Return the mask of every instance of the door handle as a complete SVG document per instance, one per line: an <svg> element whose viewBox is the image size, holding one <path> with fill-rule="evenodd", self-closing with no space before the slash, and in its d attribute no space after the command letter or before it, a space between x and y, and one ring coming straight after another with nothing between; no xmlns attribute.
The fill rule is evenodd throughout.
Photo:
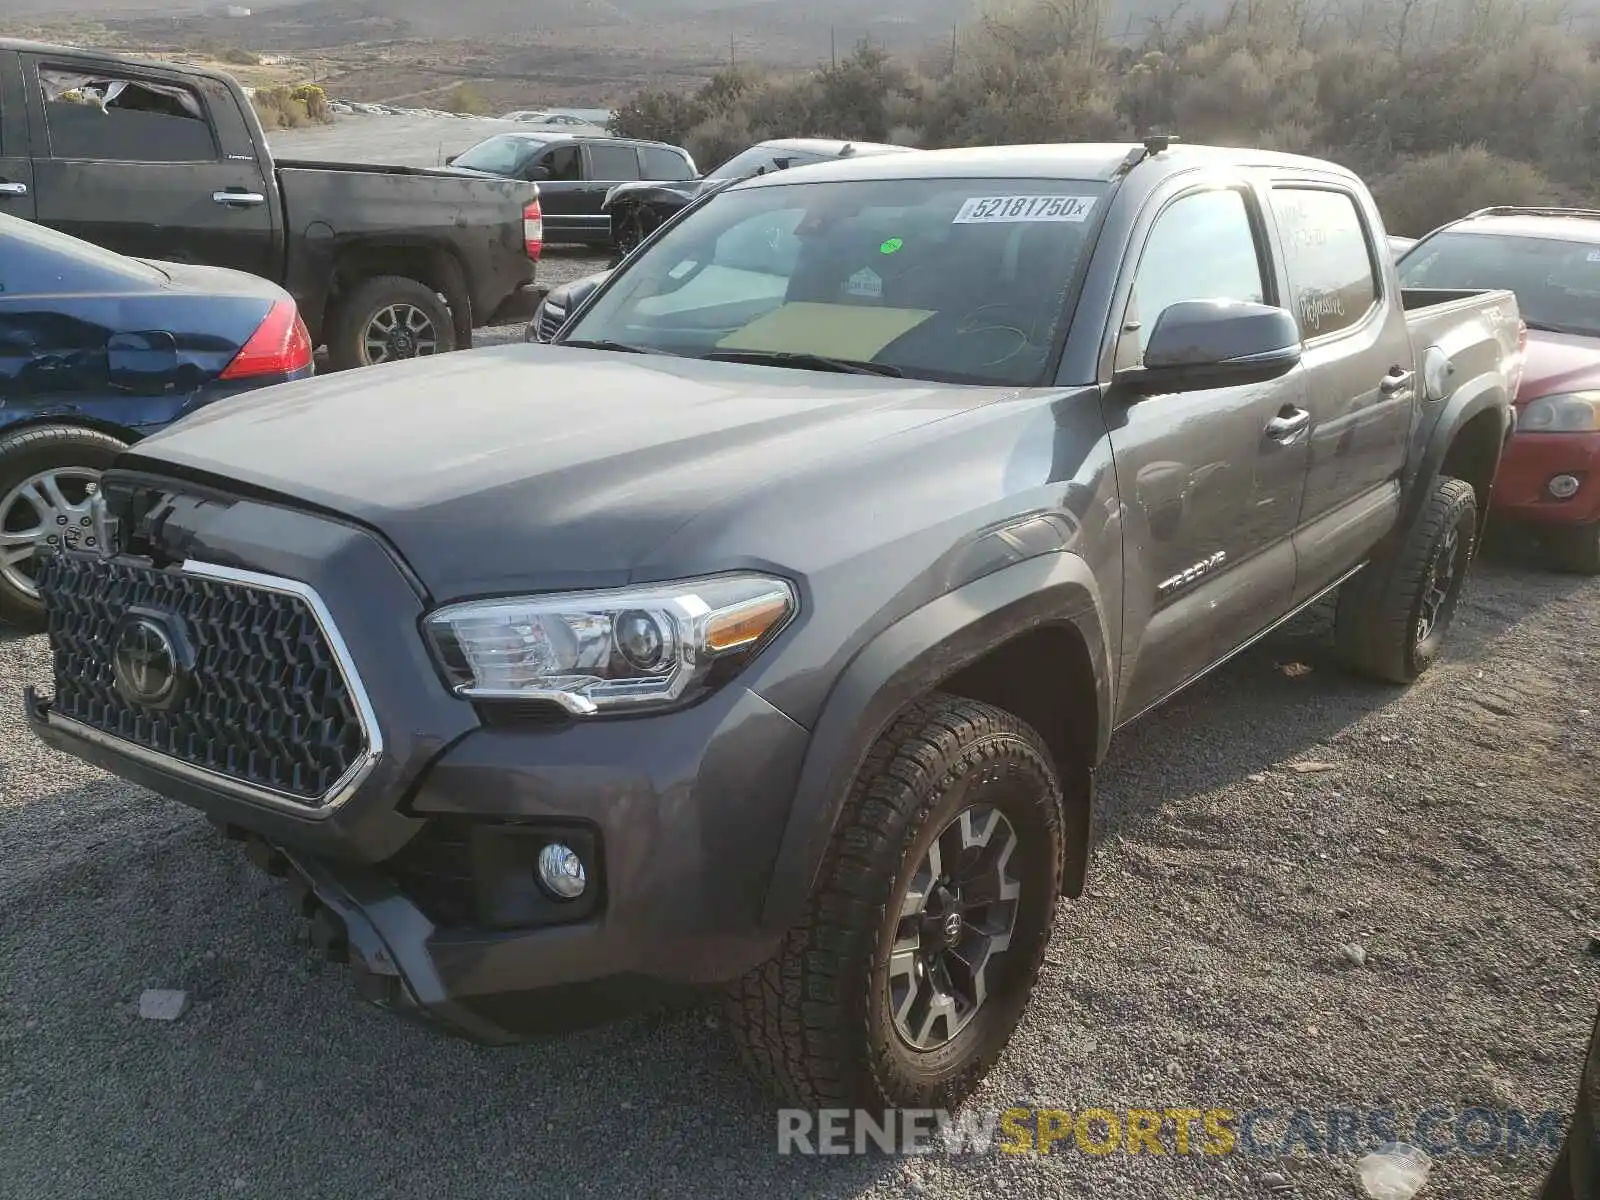
<svg viewBox="0 0 1600 1200"><path fill-rule="evenodd" d="M1266 428L1267 435L1274 440L1282 442L1290 441L1307 428L1311 420L1310 411L1290 407L1269 421Z"/></svg>
<svg viewBox="0 0 1600 1200"><path fill-rule="evenodd" d="M0 182L0 196L15 196L19 197L28 195L28 186L24 183Z"/></svg>
<svg viewBox="0 0 1600 1200"><path fill-rule="evenodd" d="M213 192L212 198L215 203L226 206L258 206L266 203L266 198L263 194L257 193L222 191Z"/></svg>
<svg viewBox="0 0 1600 1200"><path fill-rule="evenodd" d="M1414 378L1414 372L1409 370L1394 370L1385 376L1380 384L1380 390L1386 394L1391 394L1409 386Z"/></svg>

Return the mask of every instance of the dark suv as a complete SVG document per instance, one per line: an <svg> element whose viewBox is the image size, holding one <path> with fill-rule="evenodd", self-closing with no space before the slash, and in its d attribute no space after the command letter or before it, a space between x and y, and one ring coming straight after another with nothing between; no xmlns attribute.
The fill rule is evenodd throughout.
<svg viewBox="0 0 1600 1200"><path fill-rule="evenodd" d="M574 136L540 131L496 134L449 160L449 165L458 170L535 182L539 185L546 242L610 245L611 219L602 206L608 192L618 184L644 180L671 183L698 179L698 171L688 151L665 143L598 136Z"/></svg>

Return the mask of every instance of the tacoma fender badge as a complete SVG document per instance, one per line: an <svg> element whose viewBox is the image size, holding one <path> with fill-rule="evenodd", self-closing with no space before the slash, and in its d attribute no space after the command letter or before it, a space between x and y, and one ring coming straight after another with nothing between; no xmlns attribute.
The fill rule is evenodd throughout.
<svg viewBox="0 0 1600 1200"><path fill-rule="evenodd" d="M1215 572L1226 561L1226 552L1218 551L1205 558L1160 583L1157 588L1157 597L1165 597Z"/></svg>

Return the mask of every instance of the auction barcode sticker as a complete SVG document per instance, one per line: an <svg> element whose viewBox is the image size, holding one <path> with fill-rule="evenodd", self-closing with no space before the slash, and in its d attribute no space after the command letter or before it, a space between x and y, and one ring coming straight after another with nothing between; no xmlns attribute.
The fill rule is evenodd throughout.
<svg viewBox="0 0 1600 1200"><path fill-rule="evenodd" d="M952 223L1057 222L1079 223L1086 220L1095 202L1093 197L1053 195L974 197L963 202Z"/></svg>

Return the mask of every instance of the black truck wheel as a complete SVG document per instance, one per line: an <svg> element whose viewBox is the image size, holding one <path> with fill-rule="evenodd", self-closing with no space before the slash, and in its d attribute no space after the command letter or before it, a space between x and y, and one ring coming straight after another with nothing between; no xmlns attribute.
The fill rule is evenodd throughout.
<svg viewBox="0 0 1600 1200"><path fill-rule="evenodd" d="M1587 575L1600 575L1600 523L1593 523L1563 531L1564 536L1557 549L1558 563L1565 570L1573 573Z"/></svg>
<svg viewBox="0 0 1600 1200"><path fill-rule="evenodd" d="M728 1018L747 1064L771 1091L805 1107L954 1107L971 1093L1007 1044L1033 990L1048 940L1059 892L1063 834L1061 788L1050 757L1037 733L1009 713L971 700L937 694L909 708L876 743L851 791L816 891L800 924L788 934L777 955L729 989Z"/></svg>
<svg viewBox="0 0 1600 1200"><path fill-rule="evenodd" d="M1478 527L1476 496L1470 484L1452 477L1436 478L1427 502L1400 545L1392 553L1375 560L1342 588L1337 603L1335 627L1340 654L1353 669L1378 679L1403 684L1416 680L1437 658L1457 607L1468 569L1475 553Z"/></svg>
<svg viewBox="0 0 1600 1200"><path fill-rule="evenodd" d="M101 475L127 443L99 431L75 426L53 425L27 428L0 439L0 620L31 633L44 630L44 614L36 586L36 553L60 545L93 550L94 533L88 505Z"/></svg>
<svg viewBox="0 0 1600 1200"><path fill-rule="evenodd" d="M450 352L456 348L457 341L451 310L430 286L405 276L377 276L363 281L338 301L328 326L327 343L331 368L340 370Z"/></svg>

